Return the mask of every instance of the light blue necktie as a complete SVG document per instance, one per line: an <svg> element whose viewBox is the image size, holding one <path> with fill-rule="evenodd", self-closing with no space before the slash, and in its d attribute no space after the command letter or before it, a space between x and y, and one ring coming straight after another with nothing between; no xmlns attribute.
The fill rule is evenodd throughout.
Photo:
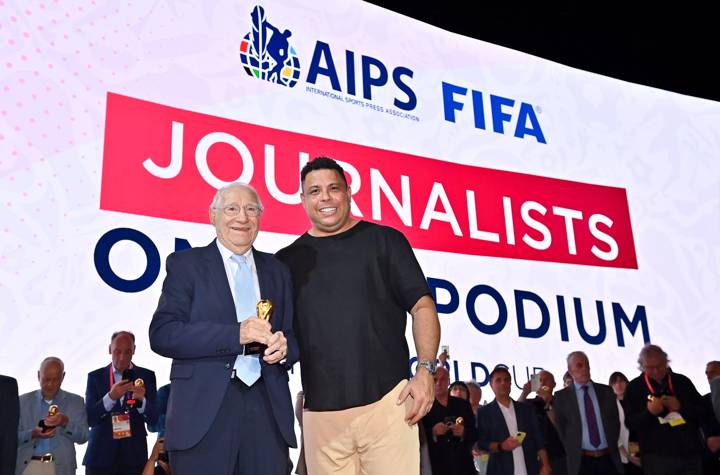
<svg viewBox="0 0 720 475"><path fill-rule="evenodd" d="M237 320L241 322L247 318L256 314L256 306L257 302L254 287L253 276L246 261L245 256L239 255L234 255L230 258L239 265L234 277L235 303ZM261 373L261 369L258 355L238 355L234 367L237 377L241 379L246 385L251 386L259 379Z"/></svg>

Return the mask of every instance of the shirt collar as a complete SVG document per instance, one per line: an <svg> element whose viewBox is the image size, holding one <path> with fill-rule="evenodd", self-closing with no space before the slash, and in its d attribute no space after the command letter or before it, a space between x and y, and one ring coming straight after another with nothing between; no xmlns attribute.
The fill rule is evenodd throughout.
<svg viewBox="0 0 720 475"><path fill-rule="evenodd" d="M588 380L588 382L584 384L579 384L574 381L573 382L576 392L580 392L584 386L587 386L589 391L590 390L591 390L593 386L592 385L592 380Z"/></svg>
<svg viewBox="0 0 720 475"><path fill-rule="evenodd" d="M122 372L120 371L111 363L112 368L114 373L117 374L122 375ZM128 369L134 369L134 366L132 362L131 362L128 367Z"/></svg>
<svg viewBox="0 0 720 475"><path fill-rule="evenodd" d="M508 411L513 410L514 406L514 402L511 397L509 406L505 406L499 401L496 400L497 403L499 407L503 410Z"/></svg>
<svg viewBox="0 0 720 475"><path fill-rule="evenodd" d="M216 243L224 263L232 258L231 257L236 254L230 250L221 243L219 239L216 239ZM252 249L252 246L242 255L245 257L248 266L252 271L255 267L254 260Z"/></svg>

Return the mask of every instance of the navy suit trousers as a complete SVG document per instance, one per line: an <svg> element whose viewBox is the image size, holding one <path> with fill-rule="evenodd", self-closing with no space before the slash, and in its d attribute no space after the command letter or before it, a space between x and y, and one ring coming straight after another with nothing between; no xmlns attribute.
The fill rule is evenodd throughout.
<svg viewBox="0 0 720 475"><path fill-rule="evenodd" d="M262 378L250 387L238 379L233 379L228 386L219 411L208 432L198 444L187 450L171 451L169 455L173 475L194 475L206 473L209 466L213 468L213 475L287 475L290 471L290 462L287 444L279 430L271 409L266 388Z"/></svg>

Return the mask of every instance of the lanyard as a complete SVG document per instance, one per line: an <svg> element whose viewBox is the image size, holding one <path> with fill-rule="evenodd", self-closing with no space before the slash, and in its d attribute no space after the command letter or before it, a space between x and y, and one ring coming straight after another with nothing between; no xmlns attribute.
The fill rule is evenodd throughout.
<svg viewBox="0 0 720 475"><path fill-rule="evenodd" d="M653 387L647 374L645 372L644 377L645 381L648 388L651 394L651 395L655 396L655 391ZM671 374L669 371L667 375L668 381L668 387L671 393L671 394L675 394L674 389L672 382Z"/></svg>
<svg viewBox="0 0 720 475"><path fill-rule="evenodd" d="M109 366L109 386L111 389L115 382L113 367L113 366L111 363Z"/></svg>
<svg viewBox="0 0 720 475"><path fill-rule="evenodd" d="M109 386L111 389L115 382L114 372L112 362L109 366ZM132 363L127 367L130 369L134 367Z"/></svg>

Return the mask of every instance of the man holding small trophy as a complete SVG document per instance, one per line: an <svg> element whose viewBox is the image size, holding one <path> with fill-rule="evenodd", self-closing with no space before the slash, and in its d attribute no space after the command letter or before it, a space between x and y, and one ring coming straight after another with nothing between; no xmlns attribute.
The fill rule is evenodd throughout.
<svg viewBox="0 0 720 475"><path fill-rule="evenodd" d="M57 357L48 357L42 361L38 373L39 389L20 396L20 419L18 429L18 449L16 465L16 475L67 475L74 474L76 470L76 461L75 444L84 444L88 439L89 431L82 397L60 389L65 375L63 362Z"/></svg>
<svg viewBox="0 0 720 475"><path fill-rule="evenodd" d="M86 475L140 475L147 460L147 433L145 425L157 423L156 379L153 371L136 365L132 360L136 350L134 334L128 331L119 331L112 334L108 351L111 356L111 363L88 373L85 401L88 423L91 429L87 450L82 462L86 467Z"/></svg>
<svg viewBox="0 0 720 475"><path fill-rule="evenodd" d="M173 475L287 474L290 466L288 447L295 447L294 419L287 372L298 358L298 347L292 329L293 306L290 276L286 267L271 255L254 249L253 245L258 233L263 208L255 189L243 183L233 183L218 190L210 207L210 220L215 227L217 238L207 246L176 252L169 256L166 263L167 274L157 308L149 328L151 347L156 353L173 359L170 377L171 388L167 411L165 443Z"/></svg>

